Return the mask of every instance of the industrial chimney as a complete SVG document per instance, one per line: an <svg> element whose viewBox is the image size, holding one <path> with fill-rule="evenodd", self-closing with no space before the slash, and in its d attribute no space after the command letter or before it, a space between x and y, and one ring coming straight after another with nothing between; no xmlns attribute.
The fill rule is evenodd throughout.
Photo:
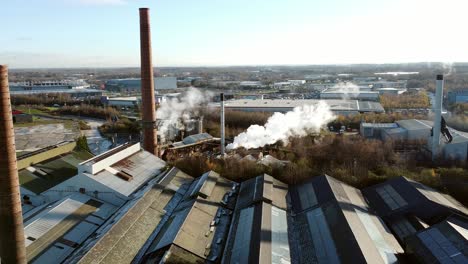
<svg viewBox="0 0 468 264"><path fill-rule="evenodd" d="M221 93L220 96L220 106L221 110L220 117L220 128L221 136L220 134L221 142L221 155L224 156L225 152L225 116L224 97L224 93Z"/></svg>
<svg viewBox="0 0 468 264"><path fill-rule="evenodd" d="M140 20L140 38L141 60L141 76L142 98L142 107L143 111L142 116L143 140L143 146L145 150L157 156L158 154L156 120L156 115L154 91L154 85L152 61L151 38L149 12L148 8L139 8Z"/></svg>
<svg viewBox="0 0 468 264"><path fill-rule="evenodd" d="M13 123L8 82L8 73L7 66L0 65L0 263L26 263L25 248L25 241L23 225L21 201L20 195L15 144Z"/></svg>
<svg viewBox="0 0 468 264"><path fill-rule="evenodd" d="M441 123L442 115L441 117L442 111L442 106L443 88L444 84L443 75L437 75L436 86L436 90L434 104L433 108L434 114L434 121L432 137L432 159L435 160L439 156L440 150Z"/></svg>

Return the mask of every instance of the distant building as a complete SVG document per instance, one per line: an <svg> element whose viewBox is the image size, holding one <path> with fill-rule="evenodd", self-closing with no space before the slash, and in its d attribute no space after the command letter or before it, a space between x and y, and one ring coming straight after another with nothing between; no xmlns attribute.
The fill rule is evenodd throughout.
<svg viewBox="0 0 468 264"><path fill-rule="evenodd" d="M84 89L89 89L90 85L83 80L63 80L59 81L31 81L23 82L9 83L10 91L38 91L45 90L49 91L54 90L64 90L73 89L77 90Z"/></svg>
<svg viewBox="0 0 468 264"><path fill-rule="evenodd" d="M141 78L129 78L127 79L114 79L108 80L105 84L105 89L109 91L115 92L126 93L141 93ZM177 81L176 77L155 77L154 80L154 84L155 90L170 90L177 89Z"/></svg>
<svg viewBox="0 0 468 264"><path fill-rule="evenodd" d="M378 77L372 76L370 77L353 77L353 81L356 82L373 82L378 81Z"/></svg>
<svg viewBox="0 0 468 264"><path fill-rule="evenodd" d="M379 88L375 90L381 95L387 95L385 94L394 95L400 95L406 92L406 89L402 88L398 89L399 88Z"/></svg>
<svg viewBox="0 0 468 264"><path fill-rule="evenodd" d="M380 93L376 91L359 91L355 92L341 91L338 89L334 89L330 88L325 90L320 93L320 98L323 99L337 99L356 100L375 101L379 101L379 99Z"/></svg>
<svg viewBox="0 0 468 264"><path fill-rule="evenodd" d="M329 100L301 99L297 100L279 99L266 99L264 100L230 100L225 102L225 108L232 110L251 112L286 112L291 111L296 107L306 105L314 105L322 101L326 102L335 114L350 115L360 113L373 112L380 113L385 111L379 102L373 102L350 100ZM213 106L219 106L216 102Z"/></svg>
<svg viewBox="0 0 468 264"><path fill-rule="evenodd" d="M468 90L461 90L457 91L449 91L447 95L447 101L449 104L464 103L468 103Z"/></svg>
<svg viewBox="0 0 468 264"><path fill-rule="evenodd" d="M141 104L141 98L133 97L115 97L111 98L108 98L107 100L107 104L108 106L121 107L136 107Z"/></svg>
<svg viewBox="0 0 468 264"><path fill-rule="evenodd" d="M408 120L400 120L393 123L385 124L361 123L360 131L361 135L367 138L378 138L385 141L390 140L413 140L430 142L431 136L431 132L433 125L433 121L410 119ZM468 133L462 132L449 128L451 135L452 133L453 138L452 142L447 143L445 139L441 139L442 156L446 159L451 159L463 161L468 161Z"/></svg>
<svg viewBox="0 0 468 264"><path fill-rule="evenodd" d="M28 123L33 122L33 116L25 113L21 111L17 110L13 110L12 112L13 118L13 123Z"/></svg>
<svg viewBox="0 0 468 264"><path fill-rule="evenodd" d="M90 85L83 80L66 80L62 81L55 81L33 82L26 82L10 83L10 91L11 95L23 95L46 94L67 94L74 98L97 97L102 96L102 91L93 89L90 89Z"/></svg>
<svg viewBox="0 0 468 264"><path fill-rule="evenodd" d="M239 86L245 88L262 88L267 86L260 81L243 81L241 82L240 82Z"/></svg>

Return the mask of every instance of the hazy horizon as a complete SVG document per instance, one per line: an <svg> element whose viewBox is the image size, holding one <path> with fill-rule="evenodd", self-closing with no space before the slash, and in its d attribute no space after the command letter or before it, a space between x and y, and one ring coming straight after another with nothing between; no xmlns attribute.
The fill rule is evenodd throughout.
<svg viewBox="0 0 468 264"><path fill-rule="evenodd" d="M154 67L224 67L387 64L468 61L468 39L464 34L464 11L468 6L465 0L448 0L443 3L433 0L415 0L411 1L395 0L358 0L354 1L338 0L323 1L298 0L282 1L250 0L226 1L207 0L201 1L179 0L174 1L124 0L50 0L36 1L18 0L3 3L4 21L11 21L14 27L9 26L4 28L1 35L0 64L7 64L13 69L62 68L127 68L140 67L138 7L149 7L151 14Z"/></svg>

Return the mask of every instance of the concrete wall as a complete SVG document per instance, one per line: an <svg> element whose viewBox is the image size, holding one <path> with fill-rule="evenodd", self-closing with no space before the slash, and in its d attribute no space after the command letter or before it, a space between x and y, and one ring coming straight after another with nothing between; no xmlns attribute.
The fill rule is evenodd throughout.
<svg viewBox="0 0 468 264"><path fill-rule="evenodd" d="M18 159L18 170L20 170L28 167L32 165L32 164L36 164L41 162L58 156L67 153L71 152L76 146L76 142L72 142L58 146L49 150L44 151L32 156L21 159Z"/></svg>
<svg viewBox="0 0 468 264"><path fill-rule="evenodd" d="M78 169L79 173L83 173L86 172L94 175L99 172L125 158L141 150L140 143L137 143L133 145L123 149L108 157L104 159L97 162L92 161L102 156L113 150L111 150L79 164Z"/></svg>

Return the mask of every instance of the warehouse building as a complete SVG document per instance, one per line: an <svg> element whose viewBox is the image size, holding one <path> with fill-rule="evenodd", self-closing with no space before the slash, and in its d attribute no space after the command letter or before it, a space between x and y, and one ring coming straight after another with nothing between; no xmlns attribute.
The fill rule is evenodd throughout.
<svg viewBox="0 0 468 264"><path fill-rule="evenodd" d="M419 232L409 237L406 241L407 254L412 256L421 263L468 263L468 235L468 218L454 215L444 221Z"/></svg>
<svg viewBox="0 0 468 264"><path fill-rule="evenodd" d="M105 89L108 91L124 93L141 93L141 78L129 78L127 79L113 79L106 81L105 85ZM154 84L155 90L170 90L177 89L177 81L176 77L155 77L154 80Z"/></svg>
<svg viewBox="0 0 468 264"><path fill-rule="evenodd" d="M265 174L246 181L241 184L225 250L223 256L222 263L291 263L291 256L289 242L286 197L288 188L285 184L278 181L270 176Z"/></svg>
<svg viewBox="0 0 468 264"><path fill-rule="evenodd" d="M384 220L390 223L394 221L405 217L411 215L430 225L435 223L453 214L468 215L468 209L450 196L439 192L427 186L404 177L397 177L380 184L375 185L364 189L363 193L371 206ZM390 224L390 228L394 225Z"/></svg>
<svg viewBox="0 0 468 264"><path fill-rule="evenodd" d="M468 222L468 209L450 196L439 192L422 184L403 177L399 177L364 189L363 193L370 205L385 222L396 236L400 243L404 246L407 256L423 263L466 263L468 254L467 232Z"/></svg>
<svg viewBox="0 0 468 264"><path fill-rule="evenodd" d="M121 209L110 221L109 226L103 228L99 231L97 236L89 240L78 250L73 255L68 258L69 263L130 263L137 255L141 249L145 247L147 241L152 241L154 233L157 227L169 221L169 217L174 211L178 203L182 198L193 180L192 177L173 167L172 169L159 175L145 186L140 195L137 195L125 205Z"/></svg>
<svg viewBox="0 0 468 264"><path fill-rule="evenodd" d="M359 91L353 92L345 91L341 91L343 90L332 88L328 88L330 89L325 90L320 93L320 99L344 99L353 100L374 101L379 101L380 92L376 91L367 91L363 89L359 89Z"/></svg>
<svg viewBox="0 0 468 264"><path fill-rule="evenodd" d="M291 111L296 107L307 105L315 105L322 101L327 103L335 114L350 115L360 113L383 113L384 110L380 103L374 102L351 100L325 100L305 99L299 100L277 99L265 99L263 100L233 100L225 101L225 108L231 110L250 112L286 112ZM219 107L219 104L211 104L215 107Z"/></svg>
<svg viewBox="0 0 468 264"><path fill-rule="evenodd" d="M377 138L386 141L404 141L409 140L430 142L432 132L433 122L428 120L408 119L410 120L400 120L393 123L381 124L383 123L361 123L360 128L360 134L367 138ZM468 133L463 132L448 128L454 139L449 143L445 137L441 139L442 156L446 159L465 161L468 161Z"/></svg>
<svg viewBox="0 0 468 264"><path fill-rule="evenodd" d="M229 228L238 190L238 184L220 177L217 173L210 171L193 181L188 187L185 192L180 195L178 205L158 226L148 242L144 245L140 253L133 261L137 263L214 263L218 263L223 255L223 250L225 241Z"/></svg>
<svg viewBox="0 0 468 264"><path fill-rule="evenodd" d="M291 230L290 237L290 244L292 263L343 263L351 261L355 263L396 263L403 250L396 240L379 218L368 205L360 191L333 178L326 175L324 176L316 177L303 184L291 186L288 196L291 206L291 220L287 230Z"/></svg>
<svg viewBox="0 0 468 264"><path fill-rule="evenodd" d="M468 90L460 90L456 91L449 91L447 95L447 101L449 105L459 103L468 103Z"/></svg>

